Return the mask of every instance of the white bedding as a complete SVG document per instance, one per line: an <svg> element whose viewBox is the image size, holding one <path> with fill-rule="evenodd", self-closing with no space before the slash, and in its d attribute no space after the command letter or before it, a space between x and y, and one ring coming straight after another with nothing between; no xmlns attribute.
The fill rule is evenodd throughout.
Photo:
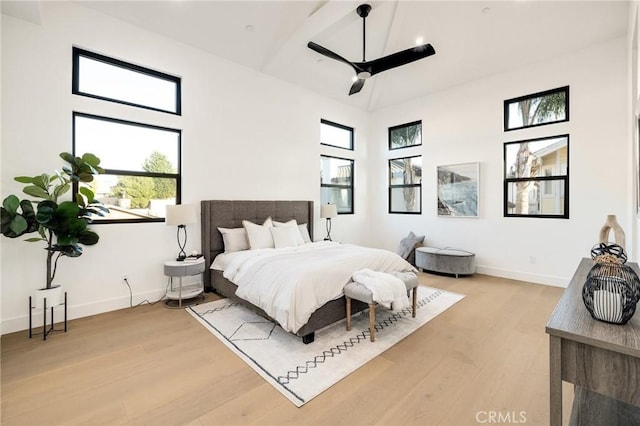
<svg viewBox="0 0 640 426"><path fill-rule="evenodd" d="M225 261L224 277L237 285L236 295L258 306L278 322L285 330L295 333L308 321L312 313L327 302L341 296L345 285L350 281L354 272L366 268L381 272L404 271L416 271L413 267L398 255L388 251L332 242L316 242L300 246L277 249L262 249L237 252Z"/></svg>

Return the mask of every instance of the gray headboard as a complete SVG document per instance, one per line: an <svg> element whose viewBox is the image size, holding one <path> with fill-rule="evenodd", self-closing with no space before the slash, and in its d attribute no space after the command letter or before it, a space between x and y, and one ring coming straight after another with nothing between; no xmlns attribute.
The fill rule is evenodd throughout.
<svg viewBox="0 0 640 426"><path fill-rule="evenodd" d="M314 213L312 201L265 201L203 200L201 204L201 231L202 253L205 257L205 272L204 277L205 289L210 287L210 277L209 268L215 256L224 251L222 236L217 228L237 228L242 227L242 220L247 220L260 224L269 217L276 221L285 222L294 218L300 224L307 223L310 235L313 241L313 221Z"/></svg>

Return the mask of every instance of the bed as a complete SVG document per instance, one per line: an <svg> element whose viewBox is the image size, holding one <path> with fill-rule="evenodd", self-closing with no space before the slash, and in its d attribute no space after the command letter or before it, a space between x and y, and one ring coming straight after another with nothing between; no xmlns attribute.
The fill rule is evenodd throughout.
<svg viewBox="0 0 640 426"><path fill-rule="evenodd" d="M202 252L205 258L205 291L214 291L223 296L239 302L255 312L267 318L272 319L264 310L242 298L238 297L236 293L238 286L226 278L221 270L209 269L216 257L225 251L223 237L217 228L242 228L242 220L248 220L257 224L263 223L270 216L274 221L286 222L294 218L298 224L307 224L310 236L313 242L313 224L314 212L313 201L254 201L206 200L201 202ZM304 343L313 343L316 331L328 325L345 318L346 314L346 303L344 295L336 299L331 300L312 313L307 322L294 332L301 337ZM358 312L367 308L365 303L352 303L352 313Z"/></svg>

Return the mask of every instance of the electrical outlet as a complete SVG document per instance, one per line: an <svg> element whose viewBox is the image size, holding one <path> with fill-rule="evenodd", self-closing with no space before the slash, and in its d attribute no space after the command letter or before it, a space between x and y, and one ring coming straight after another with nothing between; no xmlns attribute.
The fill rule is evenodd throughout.
<svg viewBox="0 0 640 426"><path fill-rule="evenodd" d="M121 280L122 283L126 283L128 279L128 275L127 274L123 274Z"/></svg>
<svg viewBox="0 0 640 426"><path fill-rule="evenodd" d="M529 257L529 261L531 264L535 264L537 261L537 260L535 256L531 256Z"/></svg>

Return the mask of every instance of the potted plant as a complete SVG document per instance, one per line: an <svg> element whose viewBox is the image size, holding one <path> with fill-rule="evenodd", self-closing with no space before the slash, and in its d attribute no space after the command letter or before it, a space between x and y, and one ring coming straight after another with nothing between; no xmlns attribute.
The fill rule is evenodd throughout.
<svg viewBox="0 0 640 426"><path fill-rule="evenodd" d="M27 199L20 200L17 195L10 195L5 198L0 209L1 215L1 233L8 238L16 238L26 234L37 233L39 236L24 239L29 242L44 242L46 246L46 285L36 300L46 297L50 306L58 304L60 299L61 286L53 286L58 260L62 257L80 257L83 252L82 245L95 245L100 237L87 227L93 214L104 216L109 210L96 200L94 192L88 184L93 181L94 176L105 172L99 165L101 159L90 153L75 158L71 153L64 152L59 155L67 164L60 170L51 175L45 173L34 177L20 176L14 179L26 185L23 189L24 194L43 200L38 202ZM77 191L73 201L58 201L60 197L69 191L73 185L77 185Z"/></svg>

